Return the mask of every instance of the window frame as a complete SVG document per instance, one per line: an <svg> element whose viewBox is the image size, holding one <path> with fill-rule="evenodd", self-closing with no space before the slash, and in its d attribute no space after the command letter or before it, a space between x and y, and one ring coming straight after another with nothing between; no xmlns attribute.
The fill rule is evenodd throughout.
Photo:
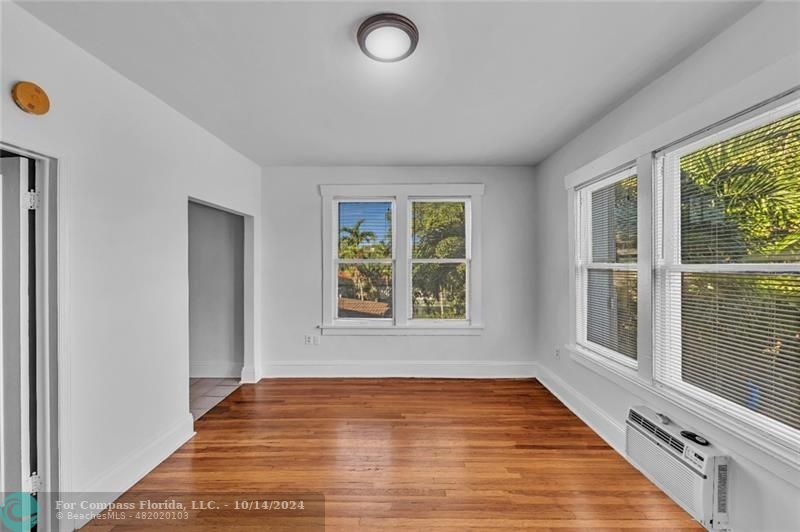
<svg viewBox="0 0 800 532"><path fill-rule="evenodd" d="M338 281L339 267L343 264L387 264L391 266L392 272L392 316L394 316L395 308L395 284L394 280L396 267L396 204L393 198L370 197L353 199L349 198L335 198L333 207L334 217L333 226L336 233L336 243L333 261L335 280L336 299L338 303ZM392 240L391 245L391 256L387 259L341 259L339 255L340 225L339 215L341 203L390 203ZM334 321L353 326L362 325L378 324L386 325L393 322L393 318L358 318L338 317L338 304L334 308Z"/></svg>
<svg viewBox="0 0 800 532"><path fill-rule="evenodd" d="M640 207L638 198L639 179L636 162L630 162L623 166L601 175L584 185L575 188L574 199L574 209L576 216L574 275L575 291L575 345L599 356L611 363L635 372L639 365L639 349L637 336L637 358L633 359L623 354L591 341L587 337L586 324L587 320L588 276L590 270L619 271L637 271L637 293L641 256L638 248L639 240ZM623 263L619 262L593 262L592 244L592 196L594 192L634 176L637 176L637 258L636 262ZM639 317L637 311L637 330ZM637 309L639 300L637 295Z"/></svg>
<svg viewBox="0 0 800 532"><path fill-rule="evenodd" d="M635 394L643 394L656 404L660 401L682 410L732 436L737 447L740 441L748 446L740 449L746 456L755 457L758 452L778 461L769 464L770 471L791 482L795 483L785 466L789 465L792 471L800 471L800 434L789 426L789 433L771 433L760 426L700 398L656 381L654 364L656 335L655 310L657 261L662 258L657 253L664 244L663 226L675 220L665 220L665 192L660 187L663 176L660 172L658 155L690 145L693 150L703 148L699 141L705 139L705 146L724 140L719 134L729 130L731 136L756 128L751 120L769 116L765 124L792 113L780 113L784 109L800 110L800 88L795 87L775 96L764 95L765 99L754 105L708 107L704 103L683 115L680 123L669 124L639 137L565 176L564 183L568 197L569 266L572 271L572 281L576 279L579 230L577 193L581 188L629 166L630 155L641 154L635 157L639 189L638 214L638 256L639 260L638 293L638 369L629 368L582 346L577 341L577 282L570 282L569 329L568 341L565 347L572 360L585 368L614 382ZM780 263L760 263L756 265L744 263L717 265L717 272L752 270L753 266L777 272L793 272L796 265ZM699 265L682 265L683 271L697 271ZM615 169L601 174L603 166Z"/></svg>
<svg viewBox="0 0 800 532"><path fill-rule="evenodd" d="M800 111L800 98L785 104L757 111L751 116L733 121L711 132L700 132L674 145L654 152L652 159L662 203L654 213L656 228L655 268L654 275L659 297L668 301L665 311L669 316L669 324L661 323L667 319L656 316L654 334L665 339L653 346L653 381L656 386L688 398L762 432L765 437L779 444L793 444L800 441L800 430L785 425L763 414L756 412L683 380L681 376L682 355L680 346L673 345L668 339L682 336L681 305L680 299L668 298L666 284L685 273L731 274L740 273L770 274L781 273L800 274L800 262L791 263L765 262L707 263L684 264L681 255L681 234L680 215L681 211L680 160L684 156L707 147L724 142L739 135L774 122Z"/></svg>
<svg viewBox="0 0 800 532"><path fill-rule="evenodd" d="M471 207L472 199L468 197L443 197L413 196L408 198L407 205L408 212L407 216L409 234L406 240L408 265L407 270L408 276L407 283L408 297L407 320L411 323L416 323L439 326L446 326L452 324L468 325L470 321L471 266L472 254L472 222ZM465 258L441 259L414 259L413 254L413 244L411 236L413 224L413 203L463 203L465 216ZM466 278L465 319L437 319L413 318L413 267L415 263L420 264L465 264L466 270Z"/></svg>
<svg viewBox="0 0 800 532"><path fill-rule="evenodd" d="M481 314L482 294L481 227L483 184L404 184L400 185L321 185L322 207L322 267L323 271L322 318L319 328L323 335L479 335L484 327ZM467 274L466 319L436 319L412 318L412 254L411 231L412 216L411 209L413 201L465 201L465 226L468 259L452 259L458 262L468 261ZM341 261L338 257L338 205L343 202L361 202L365 201L392 201L392 251L393 255L392 318L338 318L337 300L338 296L337 273ZM370 259L366 262L379 262L387 259ZM440 259L446 262L451 259Z"/></svg>

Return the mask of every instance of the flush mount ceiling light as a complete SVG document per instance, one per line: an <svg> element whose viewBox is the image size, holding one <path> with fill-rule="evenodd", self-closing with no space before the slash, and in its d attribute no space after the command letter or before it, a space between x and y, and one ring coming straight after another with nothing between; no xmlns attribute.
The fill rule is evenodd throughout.
<svg viewBox="0 0 800 532"><path fill-rule="evenodd" d="M394 62L403 60L413 53L417 45L419 36L417 28L411 20L401 15L392 13L382 13L367 18L358 29L357 36L359 45L364 54L374 60L382 62Z"/></svg>

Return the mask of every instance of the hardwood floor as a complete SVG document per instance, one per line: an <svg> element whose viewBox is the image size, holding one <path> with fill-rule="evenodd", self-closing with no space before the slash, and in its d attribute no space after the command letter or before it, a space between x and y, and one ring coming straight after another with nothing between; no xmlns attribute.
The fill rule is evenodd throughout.
<svg viewBox="0 0 800 532"><path fill-rule="evenodd" d="M325 530L534 530L610 530L623 529L702 530L690 517L607 445L535 380L353 379L268 379L254 385L243 385L196 423L197 435L134 487L134 491L183 492L322 492L325 497ZM182 530L240 530L229 519L224 526L196 515L178 526ZM124 529L93 522L107 530Z"/></svg>

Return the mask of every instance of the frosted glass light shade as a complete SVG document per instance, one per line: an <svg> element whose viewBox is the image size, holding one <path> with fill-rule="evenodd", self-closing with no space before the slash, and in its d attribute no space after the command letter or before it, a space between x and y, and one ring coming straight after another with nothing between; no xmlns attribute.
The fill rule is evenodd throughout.
<svg viewBox="0 0 800 532"><path fill-rule="evenodd" d="M417 45L419 36L417 28L412 21L401 15L389 13L383 13L368 18L361 25L357 33L357 37L360 48L369 58L382 62L393 62L403 60L412 54Z"/></svg>

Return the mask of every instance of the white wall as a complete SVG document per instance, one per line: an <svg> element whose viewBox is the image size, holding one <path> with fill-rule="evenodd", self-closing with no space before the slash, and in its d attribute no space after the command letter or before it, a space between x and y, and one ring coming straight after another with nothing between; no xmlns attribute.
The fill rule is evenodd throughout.
<svg viewBox="0 0 800 532"><path fill-rule="evenodd" d="M193 434L188 395L189 355L188 343L187 201L190 196L255 216L260 229L260 168L154 97L50 29L16 5L2 1L2 140L59 158L60 236L64 238L61 259L63 317L61 360L70 379L59 400L71 414L61 428L66 438L62 459L71 473L61 487L67 491L123 491ZM49 114L39 118L19 111L8 96L14 81L35 80L48 91L53 106Z"/></svg>
<svg viewBox="0 0 800 532"><path fill-rule="evenodd" d="M537 166L535 195L536 289L537 298L536 351L540 365L540 378L619 450L624 447L623 422L629 406L648 402L705 432L711 439L730 450L736 461L733 480L732 523L736 531L796 531L800 525L800 476L759 449L741 442L736 436L692 416L682 409L664 402L636 387L623 385L611 375L604 376L578 363L562 348L560 357L555 358L555 350L568 343L568 289L570 281L568 266L567 196L563 181L566 175L586 165L583 175L603 172L689 133L800 84L800 4L770 4L760 6L671 71L644 89Z"/></svg>
<svg viewBox="0 0 800 532"><path fill-rule="evenodd" d="M531 169L514 167L318 167L292 168L265 168L263 191L264 227L264 285L265 376L298 375L331 376L528 376L533 374L532 327L535 306L532 275L534 252L531 234L534 223L532 206L533 182ZM483 319L486 327L481 336L322 336L320 345L303 345L304 335L320 334L316 328L322 320L322 236L320 184L364 184L420 183L484 183L483 218Z"/></svg>
<svg viewBox="0 0 800 532"><path fill-rule="evenodd" d="M190 377L241 377L244 359L244 217L191 201L188 205L189 246L189 331Z"/></svg>

